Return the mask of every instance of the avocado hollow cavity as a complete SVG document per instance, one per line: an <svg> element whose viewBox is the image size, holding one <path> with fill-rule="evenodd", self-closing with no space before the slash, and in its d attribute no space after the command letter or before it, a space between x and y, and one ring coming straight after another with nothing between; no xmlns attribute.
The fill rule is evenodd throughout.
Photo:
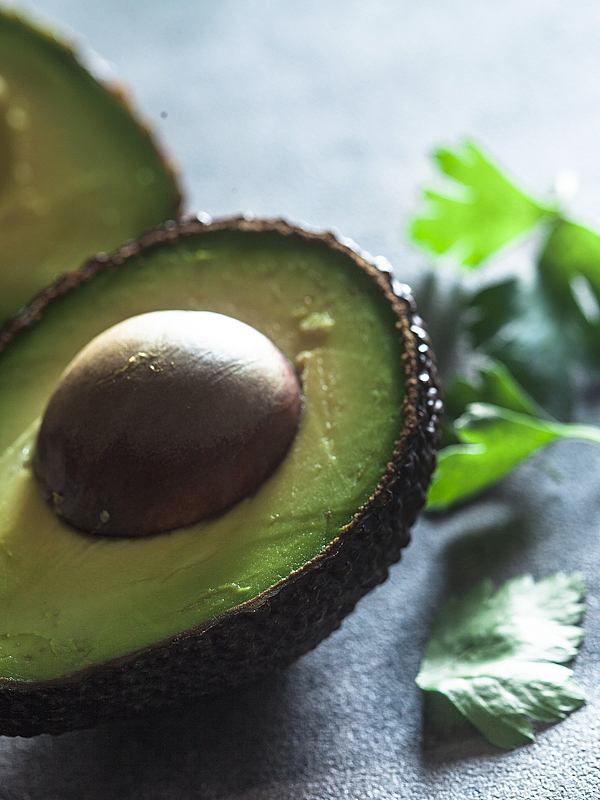
<svg viewBox="0 0 600 800"><path fill-rule="evenodd" d="M155 311L123 321L96 337L69 363L45 411L37 441L34 468L46 497L60 516L81 531L106 535L143 536L190 525L222 512L254 491L282 460L295 435L301 412L301 391L297 374L287 358L262 334L246 324L224 315L206 311Z"/></svg>
<svg viewBox="0 0 600 800"><path fill-rule="evenodd" d="M0 732L25 735L88 726L102 718L149 704L218 691L250 682L292 661L327 636L368 590L381 582L409 539L409 529L423 504L434 465L441 403L428 337L407 288L330 234L319 234L277 221L231 219L205 224L193 222L163 228L103 259L95 259L48 290L0 335L0 578ZM176 308L214 312L239 319L267 336L295 367L303 388L302 420L282 462L255 492L223 513L157 537L84 536L60 519L41 495L31 464L41 417L67 365L92 338L131 316Z"/></svg>

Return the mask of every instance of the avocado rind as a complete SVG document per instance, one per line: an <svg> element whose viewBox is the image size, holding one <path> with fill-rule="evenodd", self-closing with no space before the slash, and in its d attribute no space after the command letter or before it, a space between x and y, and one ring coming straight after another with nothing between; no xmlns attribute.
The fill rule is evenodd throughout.
<svg viewBox="0 0 600 800"><path fill-rule="evenodd" d="M0 733L27 736L44 732L58 733L75 728L88 727L103 719L137 710L249 683L277 668L285 666L327 637L366 592L385 579L389 565L397 561L409 538L409 529L425 501L427 487L435 465L441 402L433 357L424 325L416 315L415 304L408 290L330 234L316 234L279 221L265 221L236 218L204 225L196 221L183 225L170 225L143 238L139 243L127 245L107 259L92 259L81 270L57 281L0 331L0 349L10 343L22 328L31 326L52 300L94 275L121 264L131 256L166 241L174 241L200 230L242 230L257 233L270 232L339 250L370 275L392 307L403 348L406 381L403 426L396 448L376 492L328 547L320 555L263 594L197 628L137 652L59 679L27 683L9 679L0 683Z"/></svg>

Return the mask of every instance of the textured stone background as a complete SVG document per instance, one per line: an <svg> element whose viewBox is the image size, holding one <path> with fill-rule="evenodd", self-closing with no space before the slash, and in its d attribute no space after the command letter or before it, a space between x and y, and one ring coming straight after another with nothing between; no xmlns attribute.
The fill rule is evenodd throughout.
<svg viewBox="0 0 600 800"><path fill-rule="evenodd" d="M600 728L600 453L587 444L560 444L527 465L486 499L445 519L420 522L403 562L392 569L388 582L365 599L334 636L283 674L253 689L160 715L55 738L0 739L0 800L192 800L293 800L468 799L581 800L600 797L600 762L597 744ZM42 0L17 6L59 23L100 54L129 88L183 173L190 208L218 215L247 211L336 228L373 253L388 256L401 276L419 285L427 261L407 246L402 228L414 209L419 187L432 177L428 154L434 146L470 136L483 143L533 191L546 192L564 168L577 172L581 187L572 202L573 214L600 226L600 7L595 2L547 0L430 1L356 0L184 0L171 4L149 0ZM564 722L540 732L535 744L507 754L492 748L465 725L444 739L432 734L423 723L422 697L413 682L433 614L443 596L488 575L498 581L528 571L539 577L558 570L584 571L589 587L586 642L575 665L576 678L588 693L589 703ZM586 414L600 424L600 404L590 404Z"/></svg>

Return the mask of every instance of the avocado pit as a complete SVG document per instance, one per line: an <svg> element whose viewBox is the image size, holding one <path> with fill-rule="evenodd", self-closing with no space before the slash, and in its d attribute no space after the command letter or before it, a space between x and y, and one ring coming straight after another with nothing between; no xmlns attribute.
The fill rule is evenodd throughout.
<svg viewBox="0 0 600 800"><path fill-rule="evenodd" d="M37 440L34 469L45 497L64 520L83 532L126 537L145 536L187 526L222 512L256 490L283 459L296 433L302 409L301 386L293 366L268 338L247 324L218 313L198 311L162 311L143 314L116 324L87 344L66 368L44 414Z"/></svg>

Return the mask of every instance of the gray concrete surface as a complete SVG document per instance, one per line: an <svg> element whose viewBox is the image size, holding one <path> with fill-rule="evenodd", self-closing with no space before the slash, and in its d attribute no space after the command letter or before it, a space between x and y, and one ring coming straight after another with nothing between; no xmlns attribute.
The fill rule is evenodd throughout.
<svg viewBox="0 0 600 800"><path fill-rule="evenodd" d="M426 798L473 800L589 800L600 797L600 761L597 744L600 730L600 452L586 444L560 444L524 467L491 495L448 518L421 521L402 563L392 569L389 581L366 598L331 638L284 673L252 689L160 714L54 738L0 739L0 800L288 800L422 800ZM561 169L575 170L581 185L572 202L572 213L600 226L600 5L582 0L395 1L182 0L172 5L154 0L41 0L18 5L66 27L109 62L182 170L190 208L217 216L246 210L338 229L374 254L387 255L402 278L419 285L427 260L408 246L402 229L417 203L418 188L432 177L428 154L439 143L454 143L466 135L483 143L533 191L546 192ZM529 571L538 578L557 570L582 570L588 582L587 638L575 666L576 679L588 693L588 703L564 722L539 731L536 743L507 754L491 747L466 725L440 737L424 723L423 699L414 682L432 618L442 598L487 575L498 581ZM589 420L600 423L600 404L590 405Z"/></svg>

